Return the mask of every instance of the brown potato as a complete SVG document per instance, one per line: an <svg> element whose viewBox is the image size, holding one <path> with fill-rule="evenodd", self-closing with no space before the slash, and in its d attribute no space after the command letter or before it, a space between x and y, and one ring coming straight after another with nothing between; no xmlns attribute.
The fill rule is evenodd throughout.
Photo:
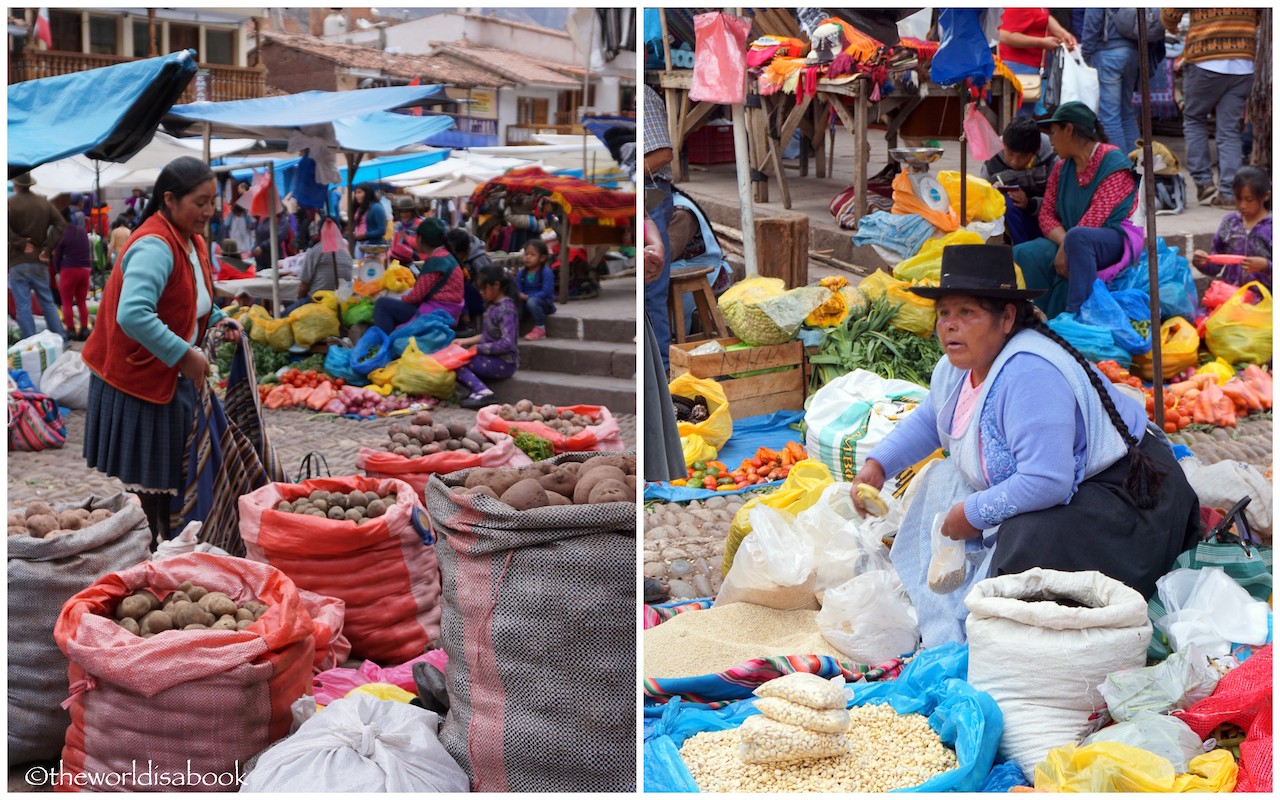
<svg viewBox="0 0 1280 800"><path fill-rule="evenodd" d="M123 619L127 618L136 620L141 618L153 610L145 598L134 595L122 599L118 605L115 613L116 619Z"/></svg>
<svg viewBox="0 0 1280 800"><path fill-rule="evenodd" d="M155 610L160 609L162 604L157 596L153 593L145 589L138 589L133 592L131 596L140 597L147 601L150 610Z"/></svg>
<svg viewBox="0 0 1280 800"><path fill-rule="evenodd" d="M496 500L500 499L499 495L490 487L485 485L481 485L463 491L462 493L466 495L484 495Z"/></svg>
<svg viewBox="0 0 1280 800"><path fill-rule="evenodd" d="M28 516L26 520L28 530L33 537L40 538L44 538L51 532L59 529L58 519L53 514L39 514Z"/></svg>
<svg viewBox="0 0 1280 800"><path fill-rule="evenodd" d="M470 489L483 484L487 484L489 478L496 470L488 468L477 468L469 472L464 483L465 489Z"/></svg>
<svg viewBox="0 0 1280 800"><path fill-rule="evenodd" d="M572 501L568 497L552 491L548 491L547 494L549 506L558 506L573 505Z"/></svg>
<svg viewBox="0 0 1280 800"><path fill-rule="evenodd" d="M588 503L593 504L611 502L635 502L634 492L630 491L624 482L611 479L599 481L592 489L588 498Z"/></svg>
<svg viewBox="0 0 1280 800"><path fill-rule="evenodd" d="M630 470L628 460L625 456L618 454L609 454L607 455L594 456L582 463L579 474L583 475L600 465L607 465L616 467L623 472L625 476L629 471L634 473L634 460L630 460Z"/></svg>
<svg viewBox="0 0 1280 800"><path fill-rule="evenodd" d="M80 529L84 520L73 510L60 512L57 517L59 528L74 531Z"/></svg>
<svg viewBox="0 0 1280 800"><path fill-rule="evenodd" d="M137 620L127 616L126 618L119 620L117 624L134 635L140 635L141 633L140 627Z"/></svg>
<svg viewBox="0 0 1280 800"><path fill-rule="evenodd" d="M466 436L467 430L466 424L460 421L454 421L449 423L448 428L450 438L461 439Z"/></svg>
<svg viewBox="0 0 1280 800"><path fill-rule="evenodd" d="M237 604L224 593L220 592L210 592L204 596L198 601L198 605L207 611L218 617L225 615L233 615L238 608Z"/></svg>
<svg viewBox="0 0 1280 800"><path fill-rule="evenodd" d="M573 497L574 504L581 504L588 503L591 491L601 481L612 479L625 485L625 473L617 467L604 464L592 467L588 472L586 468L594 459L584 463L584 468L580 471Z"/></svg>
<svg viewBox="0 0 1280 800"><path fill-rule="evenodd" d="M40 501L35 501L28 505L25 511L25 516L29 519L34 516L43 515L56 516L51 506L44 502Z"/></svg>
<svg viewBox="0 0 1280 800"><path fill-rule="evenodd" d="M329 519L336 520L346 520L346 510L338 506L335 505L330 507L327 515Z"/></svg>
<svg viewBox="0 0 1280 800"><path fill-rule="evenodd" d="M194 623L182 627L181 630L187 631L188 630L207 630L208 626L202 624Z"/></svg>
<svg viewBox="0 0 1280 800"><path fill-rule="evenodd" d="M548 503L546 492L540 484L535 479L526 479L513 484L501 497L501 501L518 510L529 510L535 508L545 507Z"/></svg>
<svg viewBox="0 0 1280 800"><path fill-rule="evenodd" d="M237 630L237 620L232 616L224 615L209 627L214 630Z"/></svg>
<svg viewBox="0 0 1280 800"><path fill-rule="evenodd" d="M193 581L186 580L179 585L178 590L185 593L189 592L194 586Z"/></svg>
<svg viewBox="0 0 1280 800"><path fill-rule="evenodd" d="M554 492L567 497L572 496L577 481L576 476L569 472L561 469L555 469L543 475L538 480L541 486L548 492Z"/></svg>
<svg viewBox="0 0 1280 800"><path fill-rule="evenodd" d="M442 442L450 438L450 432L449 427L441 423L435 423L432 428L433 433L433 437L432 441Z"/></svg>
<svg viewBox="0 0 1280 800"><path fill-rule="evenodd" d="M344 520L351 521L360 524L364 521L365 517L364 509L359 507L353 507L346 510L344 514Z"/></svg>
<svg viewBox="0 0 1280 800"><path fill-rule="evenodd" d="M88 520L89 524L96 524L113 516L113 512L107 509L96 509L91 511Z"/></svg>
<svg viewBox="0 0 1280 800"><path fill-rule="evenodd" d="M189 597L193 602L197 602L209 592L205 587L199 586L194 586L190 589L186 591Z"/></svg>
<svg viewBox="0 0 1280 800"><path fill-rule="evenodd" d="M500 496L522 479L527 478L519 470L503 469L496 469L491 471L489 478L482 483L492 488L494 492Z"/></svg>
<svg viewBox="0 0 1280 800"><path fill-rule="evenodd" d="M387 505L383 500L379 499L370 502L365 513L370 517L379 517L386 513L387 509Z"/></svg>
<svg viewBox="0 0 1280 800"><path fill-rule="evenodd" d="M235 612L235 619L238 621L246 620L253 621L253 613L249 608L241 607Z"/></svg>
<svg viewBox="0 0 1280 800"><path fill-rule="evenodd" d="M205 626L211 625L218 618L197 604L192 603L175 610L174 619L176 625L185 628L194 624Z"/></svg>
<svg viewBox="0 0 1280 800"><path fill-rule="evenodd" d="M8 529L8 536L30 536L29 530L24 526L10 526Z"/></svg>
<svg viewBox="0 0 1280 800"><path fill-rule="evenodd" d="M253 624L255 620L251 619L246 619L237 621L236 626L236 630L244 630L248 628Z"/></svg>
<svg viewBox="0 0 1280 800"><path fill-rule="evenodd" d="M638 490L638 478L634 475L626 475L626 483L631 492L634 497Z"/></svg>
<svg viewBox="0 0 1280 800"><path fill-rule="evenodd" d="M140 623L140 629L143 635L150 633L154 634L165 631L172 630L174 626L173 618L168 614L163 611L157 610L149 613L143 617Z"/></svg>
<svg viewBox="0 0 1280 800"><path fill-rule="evenodd" d="M26 518L23 514L17 513L9 513L8 516L7 523L8 527L26 527Z"/></svg>
<svg viewBox="0 0 1280 800"><path fill-rule="evenodd" d="M514 410L518 412L531 412L534 410L534 406L533 402L527 399L523 399L514 404ZM504 406L504 408L512 408L509 406Z"/></svg>

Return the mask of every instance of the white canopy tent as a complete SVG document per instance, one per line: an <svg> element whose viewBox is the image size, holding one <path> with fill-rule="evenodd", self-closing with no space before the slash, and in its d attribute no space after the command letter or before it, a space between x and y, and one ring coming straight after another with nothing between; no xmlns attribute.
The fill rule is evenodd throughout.
<svg viewBox="0 0 1280 800"><path fill-rule="evenodd" d="M181 140L158 131L150 143L125 163L97 162L81 154L41 165L32 171L42 194L52 196L63 193L93 191L96 182L99 187L136 185L151 186L165 165L181 156L201 156L203 145L199 140ZM222 156L252 148L257 142L253 139L223 139L212 142L213 155Z"/></svg>

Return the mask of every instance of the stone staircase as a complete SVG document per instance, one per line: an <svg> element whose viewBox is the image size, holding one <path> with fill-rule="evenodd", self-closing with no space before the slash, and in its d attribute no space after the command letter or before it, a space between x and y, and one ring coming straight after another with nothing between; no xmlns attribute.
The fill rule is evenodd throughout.
<svg viewBox="0 0 1280 800"><path fill-rule="evenodd" d="M604 280L599 297L557 305L557 312L547 319L547 339L536 341L520 340L520 367L512 379L493 383L492 387L502 403L527 398L537 403L604 405L615 414L635 414L637 406L636 362L637 308L637 284L634 277ZM521 329L522 337L529 327L527 322Z"/></svg>

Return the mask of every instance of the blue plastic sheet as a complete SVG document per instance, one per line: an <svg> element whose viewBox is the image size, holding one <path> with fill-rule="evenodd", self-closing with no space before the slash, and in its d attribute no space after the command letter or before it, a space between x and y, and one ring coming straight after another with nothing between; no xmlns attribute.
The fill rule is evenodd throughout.
<svg viewBox="0 0 1280 800"><path fill-rule="evenodd" d="M752 458L761 446L779 450L789 441L804 442L799 433L790 427L803 420L804 411L779 411L771 414L735 419L733 436L719 452L716 460L720 461L733 470L744 459ZM677 487L662 483L647 483L644 490L644 500L661 500L671 502L680 502L705 499L717 495L736 494L756 489L782 485L780 481L745 488L734 492L719 492L689 487Z"/></svg>
<svg viewBox="0 0 1280 800"><path fill-rule="evenodd" d="M1133 355L1148 353L1152 347L1149 335L1144 337L1131 326L1129 313L1116 301L1103 281L1095 279L1092 293L1081 307L1079 313L1079 320L1084 323L1110 329L1115 344ZM1134 290L1128 290L1128 294L1142 295Z"/></svg>
<svg viewBox="0 0 1280 800"><path fill-rule="evenodd" d="M1082 322L1078 315L1064 312L1048 322L1048 326L1092 362L1107 360L1114 360L1126 368L1132 364L1132 355L1125 349L1117 345L1111 328Z"/></svg>
<svg viewBox="0 0 1280 800"><path fill-rule="evenodd" d="M420 315L398 327L390 334L390 346L393 358L400 358L412 337L422 353L429 354L439 351L454 340L453 319L447 312L437 309L425 315Z"/></svg>
<svg viewBox="0 0 1280 800"><path fill-rule="evenodd" d="M1011 779L1004 768L993 778L992 773L1003 728L1003 717L994 699L966 683L968 648L955 642L921 651L894 682L849 685L854 695L850 707L876 703L889 703L899 714L919 713L928 717L930 726L956 754L959 766L905 792L977 792L990 782ZM690 707L676 698L667 704L660 718L647 725L644 746L644 791L697 792L696 784L679 755L679 746L695 733L735 728L756 712L753 700L746 700L715 710Z"/></svg>
<svg viewBox="0 0 1280 800"><path fill-rule="evenodd" d="M366 376L370 373L387 365L392 360L391 345L388 335L378 327L369 327L356 344L351 356L351 368L362 376Z"/></svg>
<svg viewBox="0 0 1280 800"><path fill-rule="evenodd" d="M1158 293L1160 300L1160 310L1162 321L1178 315L1189 320L1194 318L1199 301L1188 260L1166 244L1162 237L1156 239ZM1145 250L1134 265L1121 271L1108 286L1112 291L1133 289L1150 295L1150 283L1147 266L1148 258Z"/></svg>

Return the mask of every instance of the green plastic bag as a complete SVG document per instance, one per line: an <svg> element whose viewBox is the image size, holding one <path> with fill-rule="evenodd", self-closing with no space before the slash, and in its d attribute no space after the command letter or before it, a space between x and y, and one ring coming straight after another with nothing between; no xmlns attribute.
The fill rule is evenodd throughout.
<svg viewBox="0 0 1280 800"><path fill-rule="evenodd" d="M372 324L374 304L372 300L365 299L353 302L342 312L342 324L349 327L359 324Z"/></svg>

